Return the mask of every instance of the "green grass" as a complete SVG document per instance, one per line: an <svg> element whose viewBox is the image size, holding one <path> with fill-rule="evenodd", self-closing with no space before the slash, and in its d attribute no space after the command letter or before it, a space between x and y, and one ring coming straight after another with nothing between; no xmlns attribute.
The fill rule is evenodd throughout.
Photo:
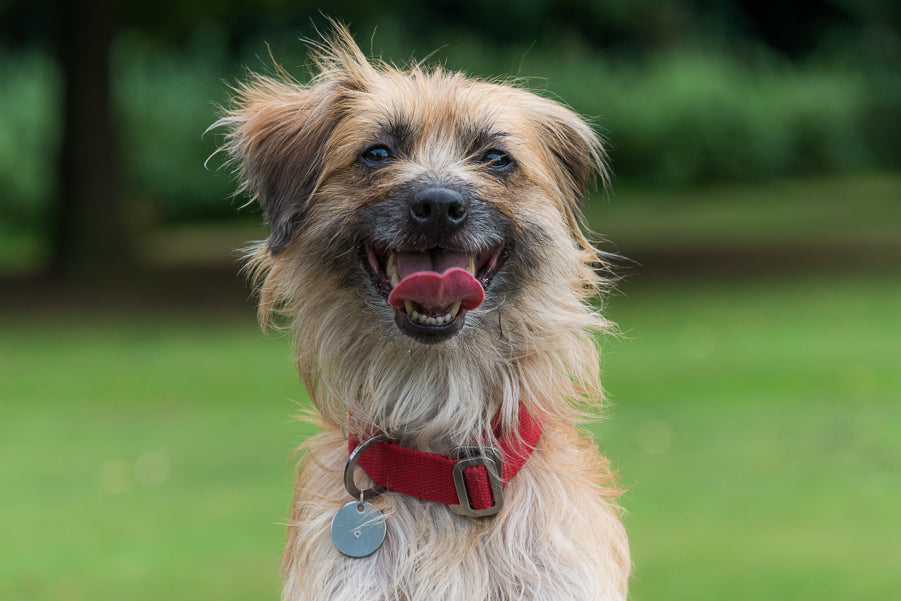
<svg viewBox="0 0 901 601"><path fill-rule="evenodd" d="M610 299L607 312L621 326L622 336L605 340L604 373L612 404L607 419L593 429L620 470L635 565L631 599L806 599L829 600L901 598L901 582L895 577L901 491L901 320L898 316L901 285L896 273L901 179L875 175L681 191L619 189L609 202L597 199L588 216L593 229L609 236L626 254L720 248L847 249L851 256L885 256L880 268L868 274L842 267L812 275L680 280L654 265L621 285L623 293ZM291 419L307 401L290 364L287 340L263 337L248 311L177 314L120 308L111 316L97 310L65 313L62 297L58 314L37 310L0 314L0 599L277 599L278 565L291 488L291 452L311 429ZM229 260L224 250L261 235L256 224L236 223L225 228L168 228L147 240L147 256L158 265ZM0 270L21 272L38 253L33 236L7 231L0 234Z"/></svg>
<svg viewBox="0 0 901 601"><path fill-rule="evenodd" d="M610 312L626 332L622 341L608 341L605 362L606 384L614 404L607 419L597 429L603 444L620 466L623 484L631 487L625 498L636 569L632 599L885 599L901 597L901 582L897 578L897 546L901 531L896 513L901 497L901 372L896 368L901 352L901 319L897 315L901 282L873 277L845 277L789 280L697 283L684 287L634 287L627 296L612 300Z"/></svg>
<svg viewBox="0 0 901 601"><path fill-rule="evenodd" d="M0 344L2 418L0 431L3 461L0 471L0 535L5 551L0 567L0 599L226 599L277 598L279 556L290 487L289 456L305 429L290 422L298 401L304 399L289 365L287 342L263 338L250 316L211 323L159 316L148 317L138 324L96 317L52 319L49 323L3 322Z"/></svg>
<svg viewBox="0 0 901 601"><path fill-rule="evenodd" d="M595 427L604 449L621 469L635 565L632 600L804 599L831 600L901 598L897 569L901 491L901 320L897 312L901 281L893 277L863 275L675 284L633 283L610 302L609 314L620 323L624 336L605 342L605 382L613 403L607 420ZM0 536L0 598L23 600L61 599L276 599L283 526L290 499L291 451L310 429L291 420L304 398L290 363L288 341L261 335L250 314L217 314L209 319L163 314L110 317L94 314L0 318Z"/></svg>
<svg viewBox="0 0 901 601"><path fill-rule="evenodd" d="M640 188L617 186L608 199L598 194L589 207L587 218L593 229L609 238L628 254L633 248L640 251L677 250L686 248L725 247L760 248L769 245L792 247L832 247L836 252L889 247L899 256L901 248L901 174L869 174L865 175L784 180L752 185L730 184L714 185L704 188Z"/></svg>

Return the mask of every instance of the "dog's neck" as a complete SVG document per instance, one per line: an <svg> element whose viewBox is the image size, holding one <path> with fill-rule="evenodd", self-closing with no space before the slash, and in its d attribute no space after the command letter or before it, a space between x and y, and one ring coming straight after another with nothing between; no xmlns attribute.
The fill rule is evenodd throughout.
<svg viewBox="0 0 901 601"><path fill-rule="evenodd" d="M342 379L354 387L343 390L340 396L347 410L356 416L360 422L348 433L355 434L366 428L373 428L410 447L432 451L447 451L460 445L477 443L486 431L491 431L492 419L507 407L517 408L520 395L518 383L507 371L496 365L480 363L476 358L463 353L448 352L444 349L427 347L414 356L411 350L402 348L384 349L357 365L359 376ZM514 412L505 416L508 421L516 417Z"/></svg>
<svg viewBox="0 0 901 601"><path fill-rule="evenodd" d="M347 428L350 436L364 436L367 431L380 430L406 446L426 451L447 452L459 446L478 442L497 415L503 432L516 427L520 401L548 416L573 415L572 403L582 393L577 383L596 376L597 356L591 338L572 329L570 334L547 339L542 347L517 357L502 352L497 338L491 339L488 333L478 332L484 339L444 346L426 346L404 339L386 342L382 339L361 337L353 342L320 345L317 364L336 366L327 373L307 372L304 378L325 421L336 427ZM299 348L314 349L314 340L301 331ZM354 424L348 428L348 414L355 415ZM558 405L548 405L547 399L554 399ZM301 374L305 367L301 358Z"/></svg>

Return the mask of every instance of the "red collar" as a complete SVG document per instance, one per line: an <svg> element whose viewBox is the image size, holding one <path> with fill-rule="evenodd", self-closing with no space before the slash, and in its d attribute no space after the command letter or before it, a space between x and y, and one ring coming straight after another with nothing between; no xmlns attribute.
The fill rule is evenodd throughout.
<svg viewBox="0 0 901 601"><path fill-rule="evenodd" d="M496 514L503 505L503 488L516 474L527 460L541 435L543 420L536 418L520 402L518 431L506 434L498 439L498 447L461 447L451 454L429 453L401 446L383 435L378 435L362 443L352 438L347 442L351 453L345 472L345 483L353 496L361 493L353 484L353 468L357 463L378 486L413 496L450 505L451 510L459 514L476 517Z"/></svg>

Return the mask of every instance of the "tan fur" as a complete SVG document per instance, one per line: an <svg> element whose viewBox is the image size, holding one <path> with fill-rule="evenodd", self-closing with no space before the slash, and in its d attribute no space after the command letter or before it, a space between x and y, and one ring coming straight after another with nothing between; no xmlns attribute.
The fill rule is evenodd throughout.
<svg viewBox="0 0 901 601"><path fill-rule="evenodd" d="M309 85L256 76L238 90L235 107L218 123L230 129L225 147L241 175L242 190L261 200L273 234L253 251L248 265L259 288L261 321L281 321L293 330L298 368L322 420L324 430L304 443L283 563L285 600L481 601L625 600L630 562L610 467L577 423L602 401L595 335L609 326L589 302L603 286L594 269L601 259L579 230L579 204L594 173L604 176L602 148L594 131L567 108L514 86L477 80L419 64L405 70L367 60L341 26L313 57L318 74ZM493 216L514 228L516 242L511 258L481 306L468 314L462 331L443 343L426 345L402 334L394 322L394 311L367 281L354 236L366 211L377 211L406 184L429 178L454 181L485 200ZM372 501L387 517L387 541L373 555L358 560L342 556L329 539L329 525L334 513L350 499L342 484L348 437L375 428L411 447L445 454L460 445L476 443L499 412L505 432L515 426L520 399L532 411L547 415L539 446L505 490L505 505L499 516L476 519L455 515L444 505L390 492ZM362 148L399 120L413 140L404 155L368 179L353 165ZM468 150L469 133L486 130L502 132L504 146L517 162L504 180L489 176Z"/></svg>

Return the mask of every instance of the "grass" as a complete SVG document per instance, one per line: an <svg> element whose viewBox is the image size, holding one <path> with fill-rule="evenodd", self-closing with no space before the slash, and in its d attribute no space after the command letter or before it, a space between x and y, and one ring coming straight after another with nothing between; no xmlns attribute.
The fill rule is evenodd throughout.
<svg viewBox="0 0 901 601"><path fill-rule="evenodd" d="M659 192L624 189L609 204L595 203L590 217L595 230L610 235L630 257L640 248L659 260L667 249L799 247L876 248L886 259L870 272L850 260L809 273L763 270L720 277L652 265L622 286L605 309L623 335L604 340L604 379L612 402L605 419L592 429L620 470L635 567L631 599L751 600L788 599L827 601L901 598L896 562L901 490L901 319L898 314L901 285L897 272L898 177L873 176L699 190L675 194L662 203ZM311 429L292 418L307 401L291 365L288 341L261 335L249 307L193 313L134 306L69 310L62 296L54 312L50 300L0 314L0 600L278 599L278 566L291 490L291 453ZM232 229L170 230L153 242L159 264L182 264L214 247L226 248L258 235L255 225ZM0 250L27 247L27 239L0 235Z"/></svg>
<svg viewBox="0 0 901 601"><path fill-rule="evenodd" d="M625 499L636 567L632 599L886 599L901 596L894 563L901 529L894 514L901 495L901 377L896 364L901 352L901 323L896 310L901 283L876 277L824 278L691 284L686 287L637 287L626 297L614 299L609 312L627 331L623 342L610 342L605 363L606 383L614 404L608 419L597 428L603 446L620 464L623 483L631 488Z"/></svg>
<svg viewBox="0 0 901 601"><path fill-rule="evenodd" d="M767 245L806 247L830 246L836 249L857 250L889 246L898 256L901 237L901 177L897 174L869 174L862 175L774 181L753 185L722 184L699 188L637 188L626 185L617 187L609 199L596 198L589 209L588 220L596 231L606 234L628 253L630 249L671 251L687 248L721 246L758 248Z"/></svg>
<svg viewBox="0 0 901 601"><path fill-rule="evenodd" d="M624 337L606 341L605 374L613 405L608 419L595 427L604 448L620 466L636 567L632 599L887 599L901 596L894 556L901 531L896 514L901 492L901 377L895 365L901 350L901 324L896 311L901 285L895 278L860 276L850 279L820 278L627 286L628 296L613 297L608 311L624 330ZM0 535L6 551L0 566L0 599L277 599L279 555L290 491L290 453L309 430L291 419L304 398L290 365L287 340L262 336L248 313L203 320L157 313L137 319L84 315L0 320L0 410L0 434L5 460L0 466Z"/></svg>
<svg viewBox="0 0 901 601"><path fill-rule="evenodd" d="M3 324L0 358L4 373L0 389L4 418L0 424L4 461L0 477L8 494L0 496L0 536L9 555L0 564L0 599L89 599L198 598L238 599L276 597L278 559L290 480L288 456L305 431L289 422L297 399L303 399L287 361L287 343L263 339L251 318L204 323L155 316L138 324L95 317L52 320L41 324Z"/></svg>

